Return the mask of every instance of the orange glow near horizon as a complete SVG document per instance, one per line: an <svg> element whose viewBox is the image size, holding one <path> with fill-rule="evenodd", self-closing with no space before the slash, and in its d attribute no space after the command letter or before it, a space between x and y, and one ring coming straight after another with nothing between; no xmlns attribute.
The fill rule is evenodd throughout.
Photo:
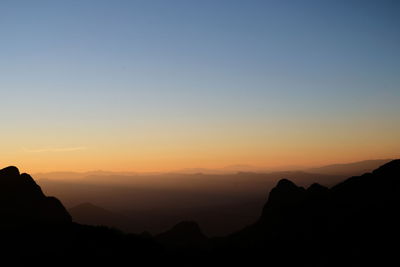
<svg viewBox="0 0 400 267"><path fill-rule="evenodd" d="M280 120L272 118L255 118L251 121L211 121L201 124L177 122L168 124L164 123L135 125L89 125L72 125L68 127L61 124L50 127L45 125L32 127L27 132L24 127L3 132L4 139L8 141L2 144L0 160L2 166L15 165L23 171L31 173L57 171L90 171L94 170L136 172L158 172L180 170L190 168L218 169L233 165L249 165L263 169L293 166L304 167L312 167L330 164L352 162L371 159L387 159L399 157L400 145L398 141L400 126L392 123L393 117L386 120L363 120L349 117L338 120L332 120L328 123L324 120Z"/></svg>
<svg viewBox="0 0 400 267"><path fill-rule="evenodd" d="M397 158L400 147L393 147L389 144L377 146L373 143L367 146L360 147L353 143L346 143L346 149L338 144L333 144L269 143L244 142L233 145L229 143L216 145L204 143L189 146L188 144L163 145L159 144L130 146L123 147L111 146L97 147L93 146L81 147L66 147L31 149L23 149L13 153L3 154L2 162L3 168L7 165L14 165L26 172L35 173L39 172L66 171L80 172L97 170L135 172L161 172L195 168L218 169L233 165L248 165L258 169L272 169L298 166L299 168L319 166L338 163L344 163L372 159L382 159Z"/></svg>

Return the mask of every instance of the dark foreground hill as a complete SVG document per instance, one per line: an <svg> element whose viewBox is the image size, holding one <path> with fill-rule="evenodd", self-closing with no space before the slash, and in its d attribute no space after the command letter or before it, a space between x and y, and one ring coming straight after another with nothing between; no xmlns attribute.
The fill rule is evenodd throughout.
<svg viewBox="0 0 400 267"><path fill-rule="evenodd" d="M15 167L10 167L0 170L0 186L1 190L0 199L0 204L1 224L4 226L14 226L17 224L25 225L38 224L56 224L58 225L71 223L71 217L59 200L53 197L46 197L39 186L34 181L30 175L26 174L20 174L19 170Z"/></svg>
<svg viewBox="0 0 400 267"><path fill-rule="evenodd" d="M400 198L400 160L394 160L367 174L350 178L330 188L316 184L303 188L286 179L280 180L270 193L259 218L255 223L226 237L208 239L195 222L183 222L168 231L153 238L148 235L127 235L105 227L84 226L72 222L69 215L60 202L53 198L46 197L30 176L24 174L20 175L16 168L8 168L0 171L0 220L2 242L3 248L0 252L2 259L9 259L31 263L37 261L55 266L67 263L78 265L88 264L92 266L107 264L115 266L250 266L355 266L375 265L380 266L398 266L399 262L398 254Z"/></svg>
<svg viewBox="0 0 400 267"><path fill-rule="evenodd" d="M255 224L224 239L219 246L219 255L240 255L237 259L245 263L251 261L263 261L274 266L363 266L373 263L382 266L395 265L400 262L397 254L398 250L400 207L400 160L394 160L369 173L359 176L350 178L330 189L314 183L307 189L298 186L288 180L282 179L270 193L259 220Z"/></svg>
<svg viewBox="0 0 400 267"><path fill-rule="evenodd" d="M80 225L72 222L71 217L60 201L53 197L48 197L44 195L41 189L28 174L20 174L18 169L13 166L0 170L0 254L1 264L5 266L20 266L24 265L53 266L75 265L79 266L87 264L91 266L98 264L122 264L126 262L146 262L150 264L154 263L161 251L158 245L149 238L137 235L125 235L118 231L104 227L99 227Z"/></svg>

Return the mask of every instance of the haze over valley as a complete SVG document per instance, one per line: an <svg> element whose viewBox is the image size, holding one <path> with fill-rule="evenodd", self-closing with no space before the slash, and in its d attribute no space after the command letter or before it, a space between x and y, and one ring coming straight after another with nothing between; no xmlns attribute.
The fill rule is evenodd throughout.
<svg viewBox="0 0 400 267"><path fill-rule="evenodd" d="M77 173L60 173L36 174L38 183L47 194L57 196L66 206L75 220L81 223L99 225L105 225L118 228L128 232L142 232L146 231L154 234L162 232L170 228L179 221L192 220L198 222L206 234L211 236L226 235L251 223L258 218L261 209L267 197L266 193L282 178L290 179L299 185L307 187L313 183L317 182L325 186L331 186L348 177L362 174L370 171L391 160L373 160L337 165L332 165L311 169L261 173L255 172L241 172L229 171L225 174L181 173L123 173L101 172Z"/></svg>

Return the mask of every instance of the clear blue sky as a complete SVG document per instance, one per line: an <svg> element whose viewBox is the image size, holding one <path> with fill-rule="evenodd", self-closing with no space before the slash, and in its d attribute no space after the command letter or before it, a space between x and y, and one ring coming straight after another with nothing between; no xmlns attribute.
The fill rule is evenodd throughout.
<svg viewBox="0 0 400 267"><path fill-rule="evenodd" d="M132 151L137 148L150 158L161 155L159 161L167 160L170 153L177 155L168 165L190 167L217 161L220 165L242 163L268 165L275 154L262 151L283 151L276 164L286 161L301 164L316 164L323 151L334 149L337 154L350 155L343 160L391 156L399 151L400 123L400 1L253 1L249 0L177 1L85 1L34 1L2 0L0 4L0 89L1 95L0 116L3 126L0 134L6 142L0 146L3 151L2 161L16 160L32 168L41 169L29 159L37 156L26 152L33 151L84 153L104 153L102 160L84 163L81 169L90 169L111 160L106 155L123 147ZM200 155L187 163L181 146L194 147L190 153ZM245 155L218 161L224 149ZM140 154L125 152L115 158L139 158ZM291 151L313 147L298 161L299 154ZM125 161L134 168L145 162ZM148 150L152 145L164 147L162 151ZM338 157L327 157L326 161L339 161ZM73 168L69 165L59 164L61 168ZM104 168L118 168L118 163Z"/></svg>

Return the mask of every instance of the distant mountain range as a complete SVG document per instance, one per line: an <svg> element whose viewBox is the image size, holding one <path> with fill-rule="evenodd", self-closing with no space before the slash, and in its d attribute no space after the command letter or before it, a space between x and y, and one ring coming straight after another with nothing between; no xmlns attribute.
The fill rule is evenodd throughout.
<svg viewBox="0 0 400 267"><path fill-rule="evenodd" d="M268 191L282 178L290 179L301 185L306 186L316 181L324 185L329 186L343 180L345 176L336 176L306 173L302 172L279 172L264 174L241 172L242 173L220 175L198 174L167 174L148 176L114 176L88 177L83 180L62 181L47 179L37 180L40 185L47 194L57 195L69 209L84 203L90 203L96 206L127 218L122 226L119 219L113 222L114 215L106 220L95 215L90 219L88 214L96 214L96 211L74 214L76 221L81 223L102 224L109 226L116 226L128 232L139 232L148 231L154 234L164 231L170 227L177 221L197 221L201 226L206 234L212 236L228 234L241 228L255 220L258 216Z"/></svg>
<svg viewBox="0 0 400 267"><path fill-rule="evenodd" d="M101 265L124 266L128 264L152 266L168 265L181 266L326 266L398 266L400 262L397 243L400 237L400 160L393 160L369 173L345 179L331 188L315 183L306 187L300 186L287 179L280 179L271 191L258 219L248 226L229 235L215 238L208 238L196 222L186 221L178 223L169 230L154 236L147 233L138 234L125 234L113 229L78 224L71 221L71 216L56 198L45 196L41 189L29 175L20 173L16 167L9 167L0 171L0 234L2 238L0 253L2 263L23 264L46 266L77 265ZM119 216L89 204L84 204L74 208L75 212L83 212L89 208L102 216Z"/></svg>
<svg viewBox="0 0 400 267"><path fill-rule="evenodd" d="M307 187L316 182L328 187L334 185L348 177L371 171L390 160L373 160L346 164L332 165L305 171L285 171L265 173L241 172L230 174L189 174L179 173L157 174L139 174L99 172L89 172L90 176L76 176L72 179L59 179L63 174L56 179L39 179L38 182L47 194L57 195L68 208L76 222L94 225L104 225L118 228L126 232L140 232L147 231L153 234L157 234L169 229L176 221L197 221L207 235L212 236L226 235L244 227L258 218L266 193L282 178L289 179L299 185ZM240 169L247 166L233 166ZM326 174L315 173L319 171Z"/></svg>
<svg viewBox="0 0 400 267"><path fill-rule="evenodd" d="M333 164L310 168L307 168L299 166L290 166L270 168L260 167L250 165L240 164L227 166L223 168L209 169L211 168L188 168L165 172L124 172L102 171L103 170L84 172L47 172L35 173L34 176L40 179L71 180L83 179L87 177L112 176L126 176L147 175L180 174L233 174L239 172L248 172L265 173L289 171L300 171L324 174L333 175L358 175L372 170L392 160L390 159L377 159L375 160L367 160L355 162Z"/></svg>
<svg viewBox="0 0 400 267"><path fill-rule="evenodd" d="M376 160L368 160L350 163L338 164L329 165L315 168L311 168L306 170L307 172L323 174L336 175L347 175L345 176L359 175L368 172L370 172L375 169L382 165L391 161L391 159L380 159Z"/></svg>

